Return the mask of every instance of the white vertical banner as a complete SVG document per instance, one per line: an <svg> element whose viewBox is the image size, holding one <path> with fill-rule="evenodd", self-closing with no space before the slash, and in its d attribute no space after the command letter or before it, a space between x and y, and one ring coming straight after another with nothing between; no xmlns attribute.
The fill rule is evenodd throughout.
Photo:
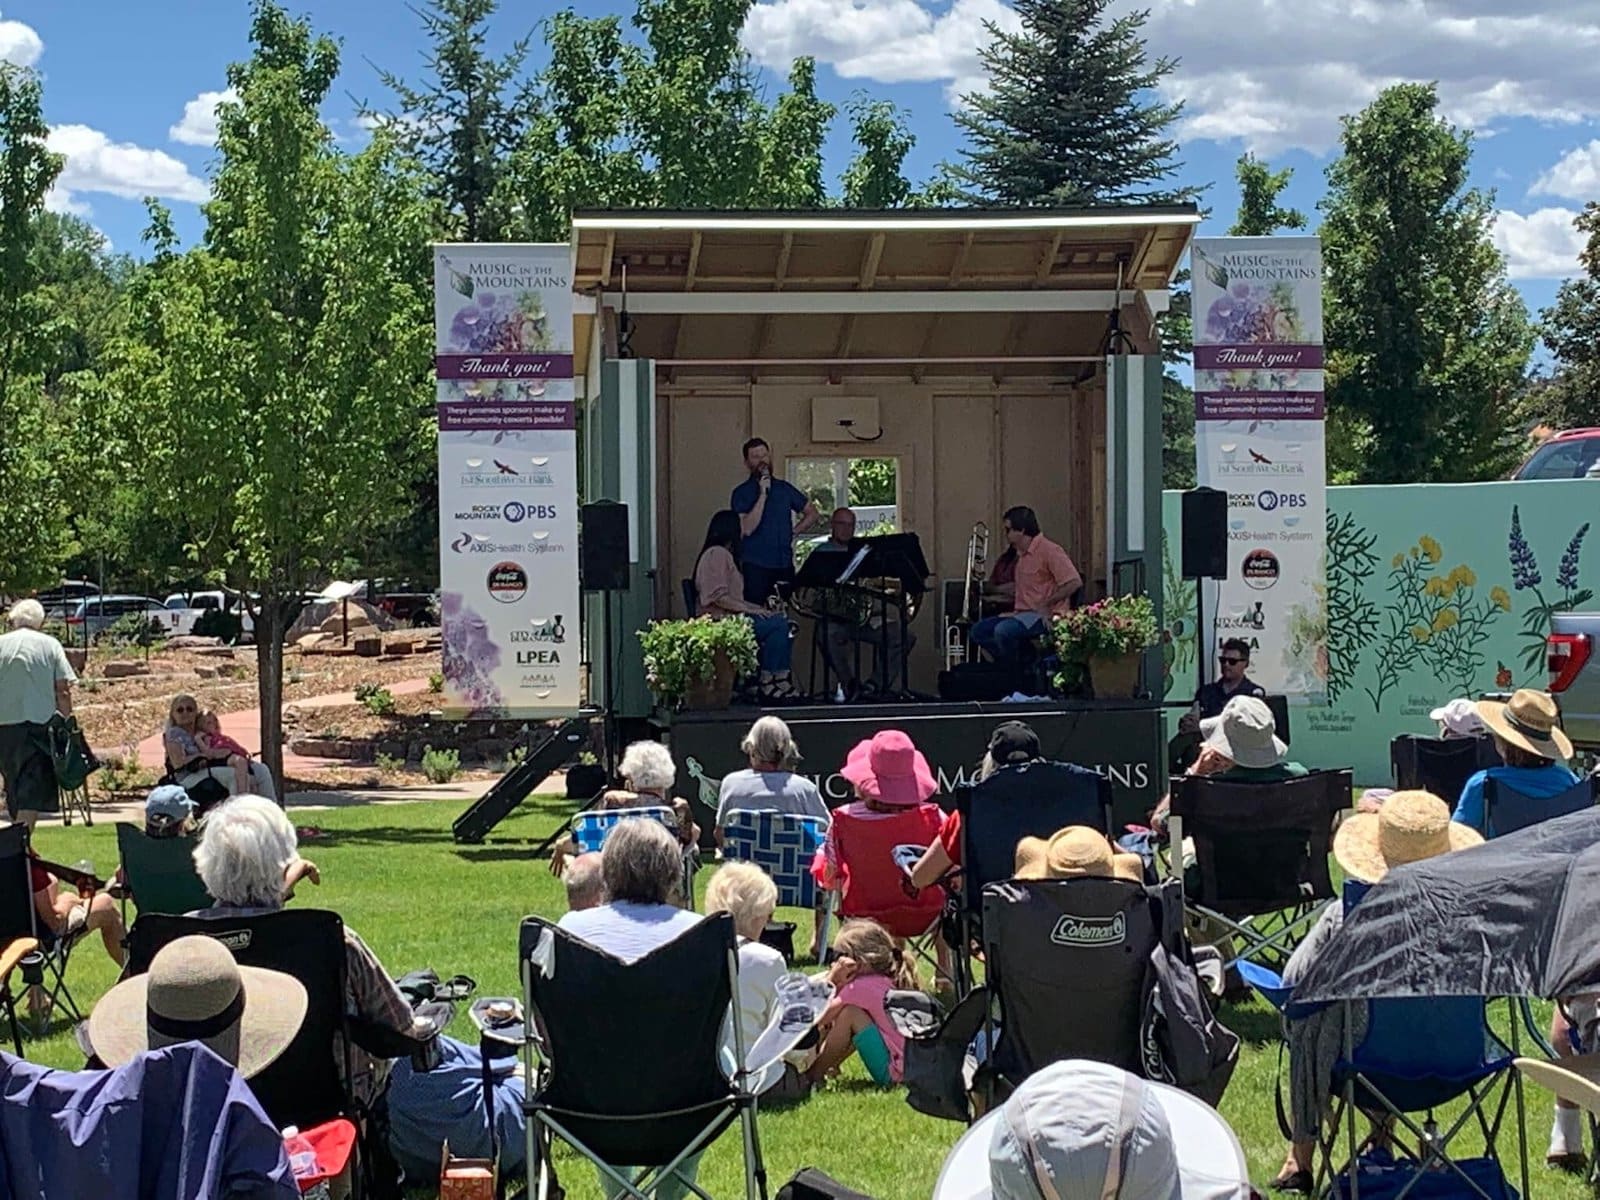
<svg viewBox="0 0 1600 1200"><path fill-rule="evenodd" d="M441 245L435 247L436 355L444 702L449 711L511 717L572 715L580 708L576 413L574 404L571 269L569 245Z"/></svg>
<svg viewBox="0 0 1600 1200"><path fill-rule="evenodd" d="M1326 534L1323 339L1320 240L1314 237L1197 238L1192 245L1197 482L1228 493L1228 579L1214 592L1203 580L1208 619L1201 652L1212 658L1220 641L1237 636L1251 643L1251 677L1270 691L1322 703L1327 683L1327 623L1324 565Z"/></svg>

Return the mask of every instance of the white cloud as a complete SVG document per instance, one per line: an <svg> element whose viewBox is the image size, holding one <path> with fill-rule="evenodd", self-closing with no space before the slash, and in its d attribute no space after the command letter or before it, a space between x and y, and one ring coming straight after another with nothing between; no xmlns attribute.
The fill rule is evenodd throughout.
<svg viewBox="0 0 1600 1200"><path fill-rule="evenodd" d="M222 91L204 91L186 103L180 121L169 128L168 135L171 140L184 144L209 147L215 145L218 134L218 123L216 108L221 103L238 101L238 94L233 88Z"/></svg>
<svg viewBox="0 0 1600 1200"><path fill-rule="evenodd" d="M24 67L32 67L43 53L43 41L33 28L19 21L0 19L0 60Z"/></svg>
<svg viewBox="0 0 1600 1200"><path fill-rule="evenodd" d="M44 198L44 206L47 210L86 218L93 213L90 205L77 197L57 181Z"/></svg>
<svg viewBox="0 0 1600 1200"><path fill-rule="evenodd" d="M1568 123L1600 117L1600 91L1594 87L1594 63L1600 60L1600 6L1592 0L1521 0L1511 16L1500 0L1115 0L1111 17L1139 7L1151 11L1145 30L1151 55L1182 60L1167 89L1188 104L1181 135L1228 142L1269 155L1296 146L1321 154L1337 144L1340 115L1355 112L1386 85L1403 79L1438 80L1443 114L1487 134L1500 122L1521 117ZM943 81L951 93L979 78L978 50L989 41L981 19L1016 22L1002 0L955 0L947 9L936 0L759 0L744 28L745 45L759 62L782 70L795 55L812 54L845 76L886 82Z"/></svg>
<svg viewBox="0 0 1600 1200"><path fill-rule="evenodd" d="M52 127L48 137L48 148L64 157L65 163L53 193L59 211L77 211L71 206L82 205L76 194L97 192L135 199L151 196L198 203L207 199L210 191L205 182L191 173L186 165L165 152L112 141L103 132L83 125L69 124Z"/></svg>
<svg viewBox="0 0 1600 1200"><path fill-rule="evenodd" d="M1578 256L1584 245L1583 237L1572 223L1577 213L1569 209L1550 207L1525 215L1503 210L1497 213L1493 234L1494 243L1506 257L1509 277L1513 279L1564 279L1580 273Z"/></svg>
<svg viewBox="0 0 1600 1200"><path fill-rule="evenodd" d="M1540 176L1530 189L1530 194L1551 195L1581 201L1600 199L1600 139L1594 139L1585 146L1576 148L1567 153L1551 168Z"/></svg>

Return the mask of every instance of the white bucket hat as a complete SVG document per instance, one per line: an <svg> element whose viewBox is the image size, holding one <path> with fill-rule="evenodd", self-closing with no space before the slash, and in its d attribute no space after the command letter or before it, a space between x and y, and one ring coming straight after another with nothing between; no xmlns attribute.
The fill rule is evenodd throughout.
<svg viewBox="0 0 1600 1200"><path fill-rule="evenodd" d="M1139 1078L1111 1065L1072 1059L1036 1071L1000 1109L988 1114L965 1133L944 1163L932 1200L1249 1200L1250 1188L1244 1153L1233 1131L1212 1107L1177 1089Z"/></svg>
<svg viewBox="0 0 1600 1200"><path fill-rule="evenodd" d="M1218 717L1203 720L1200 726L1205 746L1223 754L1241 768L1262 768L1274 766L1284 761L1288 746L1275 735L1275 721L1270 708L1263 700L1252 696L1236 696L1229 700Z"/></svg>

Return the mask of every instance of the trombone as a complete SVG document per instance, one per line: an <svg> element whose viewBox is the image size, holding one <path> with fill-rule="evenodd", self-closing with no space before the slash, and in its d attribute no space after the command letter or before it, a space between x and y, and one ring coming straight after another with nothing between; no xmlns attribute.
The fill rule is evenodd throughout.
<svg viewBox="0 0 1600 1200"><path fill-rule="evenodd" d="M970 630L981 617L981 595L988 554L989 531L985 522L974 522L969 538L960 609L954 617L946 613L945 638L945 669L971 661L972 653L969 638Z"/></svg>

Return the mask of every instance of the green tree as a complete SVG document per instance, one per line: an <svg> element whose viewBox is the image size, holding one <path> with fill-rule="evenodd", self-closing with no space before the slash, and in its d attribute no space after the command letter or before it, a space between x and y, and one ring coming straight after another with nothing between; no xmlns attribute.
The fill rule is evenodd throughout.
<svg viewBox="0 0 1600 1200"><path fill-rule="evenodd" d="M1325 339L1328 348L1327 399L1340 441L1329 443L1333 468L1369 482L1461 481L1496 477L1516 461L1517 401L1534 338L1524 305L1506 278L1504 261L1492 243L1493 197L1468 185L1471 138L1437 115L1437 94L1432 85L1402 84L1388 88L1364 111L1343 121L1342 154L1329 168L1321 237L1327 269Z"/></svg>
<svg viewBox="0 0 1600 1200"><path fill-rule="evenodd" d="M1248 153L1236 160L1236 175L1240 188L1240 205L1234 222L1228 231L1228 236L1269 236L1283 229L1305 229L1307 222L1306 216L1300 210L1280 207L1277 200L1292 178L1292 167L1273 172L1263 161Z"/></svg>
<svg viewBox="0 0 1600 1200"><path fill-rule="evenodd" d="M807 56L794 60L789 77L789 90L774 104L760 137L763 201L766 206L781 209L802 209L822 207L828 200L823 175L823 143L836 111L834 106L817 98L815 90L815 60Z"/></svg>
<svg viewBox="0 0 1600 1200"><path fill-rule="evenodd" d="M1110 18L1111 0L1019 0L1014 6L1022 27L1013 33L987 26L993 42L980 53L990 90L966 96L955 120L969 141L954 172L966 202L1058 206L1119 203L1167 203L1194 199L1201 189L1172 186L1178 145L1168 134L1183 105L1160 101L1155 90L1178 65L1171 58L1148 59L1142 32L1148 12L1138 10Z"/></svg>
<svg viewBox="0 0 1600 1200"><path fill-rule="evenodd" d="M889 101L872 99L858 93L847 106L851 121L855 153L842 175L842 204L848 208L887 209L905 206L912 198L912 186L903 173L904 160L916 142L899 109Z"/></svg>
<svg viewBox="0 0 1600 1200"><path fill-rule="evenodd" d="M394 72L379 70L380 81L396 95L399 113L387 115L367 110L364 115L390 130L401 148L421 162L430 172L429 194L442 208L445 236L465 241L495 241L507 238L510 218L501 179L526 127L534 103L521 79L530 41L526 36L514 42L503 56L495 57L486 50L489 22L498 8L498 0L429 0L428 7L417 11L430 45L426 55L427 79L414 87Z"/></svg>
<svg viewBox="0 0 1600 1200"><path fill-rule="evenodd" d="M67 549L65 524L61 519L65 498L60 441L62 429L61 407L50 399L45 376L58 364L57 341L61 332L41 275L40 236L44 197L61 171L62 160L47 149L40 79L33 71L0 62L0 547L0 593L31 590L51 582Z"/></svg>
<svg viewBox="0 0 1600 1200"><path fill-rule="evenodd" d="M268 0L256 0L251 29L252 57L227 73L240 101L220 109L219 159L201 247L179 256L170 243L170 227L157 211L155 261L136 283L117 377L147 497L164 511L184 513L192 553L201 566L221 571L231 586L257 593L263 757L281 779L282 634L306 587L357 555L372 532L394 522L409 502L409 488L431 446L422 398L430 393L431 307L428 288L431 206L423 195L424 179L380 129L369 147L353 157L340 153L317 112L339 72L338 48Z"/></svg>
<svg viewBox="0 0 1600 1200"><path fill-rule="evenodd" d="M1541 312L1541 338L1557 360L1554 375L1532 398L1533 415L1558 428L1600 425L1600 202L1591 201L1573 222L1587 240L1579 258L1585 275L1562 283L1553 306Z"/></svg>

